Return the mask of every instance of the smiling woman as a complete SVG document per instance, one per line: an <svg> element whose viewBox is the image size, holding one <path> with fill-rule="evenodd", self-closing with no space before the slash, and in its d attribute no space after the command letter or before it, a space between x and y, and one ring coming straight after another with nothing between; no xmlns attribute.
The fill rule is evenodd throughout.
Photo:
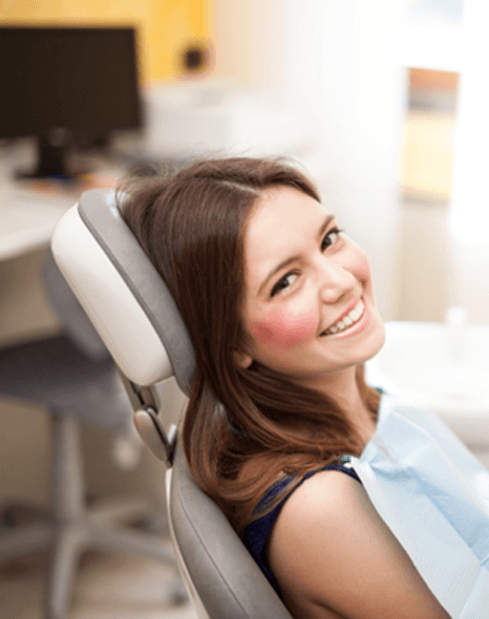
<svg viewBox="0 0 489 619"><path fill-rule="evenodd" d="M335 385L341 383L342 391L350 381L349 393L357 392L355 374L356 367L376 354L384 342L384 328L375 303L370 265L364 252L340 231L334 217L328 214L317 200L292 187L273 187L266 190L255 205L245 229L245 291L243 322L246 332L251 336L244 352L236 357L242 367L250 366L255 361L288 377L296 382L331 395L336 392ZM345 372L345 379L338 381L338 371ZM362 410L359 399L356 409Z"/></svg>
<svg viewBox="0 0 489 619"><path fill-rule="evenodd" d="M284 162L249 159L226 159L199 163L166 179L155 178L124 201L124 217L172 292L195 349L196 367L183 429L183 441L188 463L197 482L220 506L279 595L297 618L443 618L447 617L399 543L375 511L355 471L348 464L351 455L359 456L375 431L380 394L363 382L363 363L377 352L385 340L382 322L376 307L369 261L363 251L342 232L336 219L322 207L315 187L301 172Z"/></svg>

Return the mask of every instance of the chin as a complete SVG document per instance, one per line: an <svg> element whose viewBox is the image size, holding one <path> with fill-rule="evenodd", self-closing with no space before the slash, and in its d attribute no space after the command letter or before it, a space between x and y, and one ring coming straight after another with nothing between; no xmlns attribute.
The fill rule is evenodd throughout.
<svg viewBox="0 0 489 619"><path fill-rule="evenodd" d="M368 361L377 355L382 348L385 342L385 328L381 319L377 316L374 321L371 322L369 332L359 345L359 347L354 355L356 358L356 364L362 364Z"/></svg>
<svg viewBox="0 0 489 619"><path fill-rule="evenodd" d="M376 327L371 339L371 349L366 357L364 361L365 362L376 356L380 351L384 345L386 337L385 329L383 321L379 318Z"/></svg>

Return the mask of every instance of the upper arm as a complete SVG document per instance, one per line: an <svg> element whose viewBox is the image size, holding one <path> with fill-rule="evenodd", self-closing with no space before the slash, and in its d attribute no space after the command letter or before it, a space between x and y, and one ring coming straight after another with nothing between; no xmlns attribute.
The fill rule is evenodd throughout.
<svg viewBox="0 0 489 619"><path fill-rule="evenodd" d="M423 581L407 554L377 513L361 484L349 476L337 471L324 471L313 476L296 489L286 503L272 531L268 546L268 559L288 606L297 617L306 618L340 617L368 619L410 619L414 618L445 619L449 617Z"/></svg>

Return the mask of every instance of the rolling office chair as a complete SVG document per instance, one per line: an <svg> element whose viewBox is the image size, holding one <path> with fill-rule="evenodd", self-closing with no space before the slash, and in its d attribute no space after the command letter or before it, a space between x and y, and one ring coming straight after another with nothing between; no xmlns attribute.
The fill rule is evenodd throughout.
<svg viewBox="0 0 489 619"><path fill-rule="evenodd" d="M203 619L291 619L291 616L218 507L196 484L187 466L177 428L173 425L167 432L161 423L153 385L173 375L184 394L189 393L194 364L194 354L186 329L166 286L123 220L113 191L92 190L83 194L79 202L62 217L53 236L52 249L57 263L119 367L138 396L141 404L135 414L135 423L143 441L156 456L167 463L167 502L171 534L178 566L199 615Z"/></svg>
<svg viewBox="0 0 489 619"><path fill-rule="evenodd" d="M149 517L154 507L146 498L122 499L87 509L85 505L81 456L78 433L78 420L112 430L114 435L126 433L132 422L132 407L110 355L50 255L43 267L43 278L49 299L65 326L64 332L52 337L0 349L0 395L28 400L48 408L51 425L51 469L52 513L49 518L4 532L0 538L0 561L50 548L52 553L46 599L46 616L50 619L66 618L78 560L82 552L90 547L135 553L176 564L173 554L159 535L127 528L116 528L113 522ZM181 600L183 595L181 583L174 581L170 589L174 601Z"/></svg>

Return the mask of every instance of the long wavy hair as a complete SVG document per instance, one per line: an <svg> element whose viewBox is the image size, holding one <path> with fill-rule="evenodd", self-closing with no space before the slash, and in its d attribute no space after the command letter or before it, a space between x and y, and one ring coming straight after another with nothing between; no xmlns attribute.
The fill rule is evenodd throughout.
<svg viewBox="0 0 489 619"><path fill-rule="evenodd" d="M196 354L196 368L182 431L184 449L191 470L198 484L218 503L239 535L253 516L254 507L269 486L283 474L295 474L297 481L308 471L331 462L343 454L360 454L363 448L362 441L337 403L320 392L296 384L256 362L248 369L238 368L232 352L241 348L247 337L241 318L244 290L244 257L243 240L247 222L255 204L266 189L275 186L293 187L319 201L319 195L313 183L295 167L281 160L231 158L198 163L171 176L152 178L149 183L133 191L124 205L124 218L170 289L189 332ZM357 381L365 401L374 418L378 405L378 394L364 383L362 365L357 370Z"/></svg>

